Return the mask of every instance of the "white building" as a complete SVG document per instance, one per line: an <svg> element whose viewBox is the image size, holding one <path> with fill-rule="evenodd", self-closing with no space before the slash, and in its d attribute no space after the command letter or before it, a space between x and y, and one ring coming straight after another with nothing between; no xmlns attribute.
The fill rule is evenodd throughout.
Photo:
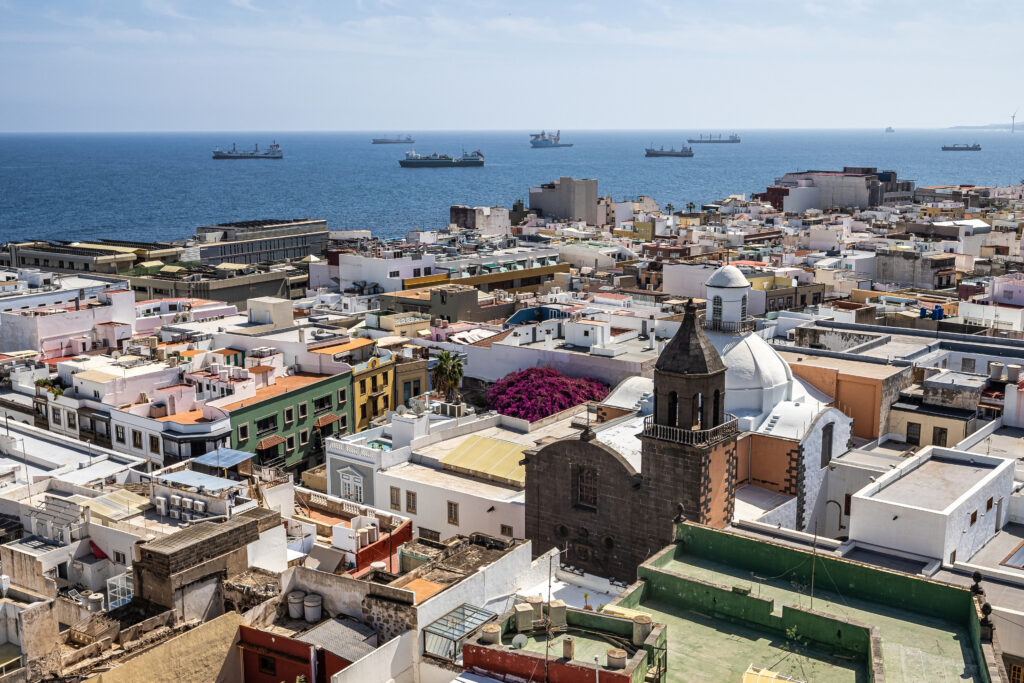
<svg viewBox="0 0 1024 683"><path fill-rule="evenodd" d="M64 275L28 268L2 268L0 272L0 312L28 309L44 306L57 306L74 303L76 299L83 305L96 301L97 295L102 292L129 288L127 280L113 276L85 275Z"/></svg>
<svg viewBox="0 0 1024 683"><path fill-rule="evenodd" d="M930 446L879 477L852 496L849 534L851 541L870 547L895 549L951 565L969 560L1008 522L1010 496L1013 492L1014 460Z"/></svg>

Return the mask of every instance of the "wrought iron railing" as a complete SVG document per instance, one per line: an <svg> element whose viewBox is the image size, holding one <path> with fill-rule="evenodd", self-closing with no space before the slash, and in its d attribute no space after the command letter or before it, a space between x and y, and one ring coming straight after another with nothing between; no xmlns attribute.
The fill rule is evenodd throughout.
<svg viewBox="0 0 1024 683"><path fill-rule="evenodd" d="M734 416L727 413L725 422L710 429L696 430L672 426L656 424L653 415L648 415L644 421L643 435L661 440L690 445L705 445L717 442L737 432L738 428L738 419Z"/></svg>
<svg viewBox="0 0 1024 683"><path fill-rule="evenodd" d="M712 317L710 318L705 314L701 314L700 319L703 328L709 330L727 332L744 332L756 329L756 321L754 317L747 316L737 321L728 321L716 320Z"/></svg>

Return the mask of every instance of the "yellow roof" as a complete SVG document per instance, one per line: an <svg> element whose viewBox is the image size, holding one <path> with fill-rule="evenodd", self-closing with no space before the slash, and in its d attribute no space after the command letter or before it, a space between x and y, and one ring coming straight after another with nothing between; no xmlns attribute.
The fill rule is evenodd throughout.
<svg viewBox="0 0 1024 683"><path fill-rule="evenodd" d="M185 270L185 268L181 266L176 266L168 265L162 267L159 272L168 273L175 273L180 272Z"/></svg>
<svg viewBox="0 0 1024 683"><path fill-rule="evenodd" d="M126 247L108 244L100 244L84 242L77 242L70 245L76 248L100 250L106 250L118 252L124 254L135 254L138 250L138 248Z"/></svg>
<svg viewBox="0 0 1024 683"><path fill-rule="evenodd" d="M525 466L520 464L524 457L524 446L516 443L480 436L470 436L448 454L441 458L442 465L446 468L517 486L523 486L525 482Z"/></svg>
<svg viewBox="0 0 1024 683"><path fill-rule="evenodd" d="M94 498L78 495L73 496L69 499L83 507L89 507L94 514L113 520L127 519L141 513L142 508L149 505L149 499L126 490L120 489Z"/></svg>
<svg viewBox="0 0 1024 683"><path fill-rule="evenodd" d="M329 355L333 355L344 352L351 351L374 344L374 340L367 338L354 338L347 342L326 347L317 348L312 350L313 353Z"/></svg>
<svg viewBox="0 0 1024 683"><path fill-rule="evenodd" d="M158 260L152 260L150 261L146 261L136 265L138 267L142 267L146 268L155 267L161 267L165 264Z"/></svg>
<svg viewBox="0 0 1024 683"><path fill-rule="evenodd" d="M225 262L218 265L214 268L224 270L239 270L249 268L250 266L246 264L242 264Z"/></svg>
<svg viewBox="0 0 1024 683"><path fill-rule="evenodd" d="M87 370L73 375L74 378L82 379L87 381L99 383L105 383L119 378L118 376L98 370Z"/></svg>

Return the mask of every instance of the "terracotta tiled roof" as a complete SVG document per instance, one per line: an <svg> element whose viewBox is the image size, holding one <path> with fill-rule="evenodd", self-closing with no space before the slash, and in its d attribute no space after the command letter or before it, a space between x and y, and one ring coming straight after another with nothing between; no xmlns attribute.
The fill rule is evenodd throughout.
<svg viewBox="0 0 1024 683"><path fill-rule="evenodd" d="M315 421L314 426L316 428L321 428L334 422L341 420L339 416L332 413L328 413L320 417Z"/></svg>
<svg viewBox="0 0 1024 683"><path fill-rule="evenodd" d="M286 441L285 439L279 435L275 435L262 439L257 445L257 449L265 449L274 447Z"/></svg>

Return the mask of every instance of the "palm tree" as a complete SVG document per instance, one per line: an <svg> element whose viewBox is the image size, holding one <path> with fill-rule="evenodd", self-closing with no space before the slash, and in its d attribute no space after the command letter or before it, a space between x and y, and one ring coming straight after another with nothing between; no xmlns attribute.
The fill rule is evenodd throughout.
<svg viewBox="0 0 1024 683"><path fill-rule="evenodd" d="M457 354L450 351L442 351L438 356L432 375L432 384L435 390L442 392L446 397L446 401L453 403L457 401L459 394L458 389L464 376L464 366L461 357Z"/></svg>
<svg viewBox="0 0 1024 683"><path fill-rule="evenodd" d="M670 215L674 213L675 208L673 204L669 203L665 205L665 211L670 214Z"/></svg>
<svg viewBox="0 0 1024 683"><path fill-rule="evenodd" d="M697 206L691 201L692 202L688 202L686 206L688 213L693 213L693 212Z"/></svg>

